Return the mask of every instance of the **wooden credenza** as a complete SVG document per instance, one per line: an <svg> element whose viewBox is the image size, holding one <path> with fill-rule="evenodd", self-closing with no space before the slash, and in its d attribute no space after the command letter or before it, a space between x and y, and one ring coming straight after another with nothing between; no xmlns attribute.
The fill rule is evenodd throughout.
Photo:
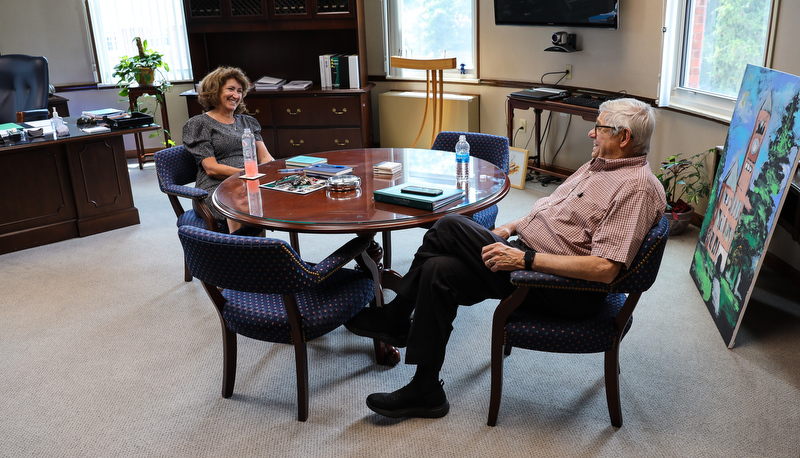
<svg viewBox="0 0 800 458"><path fill-rule="evenodd" d="M316 88L300 91L273 91L249 92L245 99L248 114L254 116L262 126L261 134L270 153L276 158L287 157L322 151L363 148L372 146L371 113L371 83L364 88L355 90L320 90ZM190 116L202 113L202 109L193 91L182 93L186 97Z"/></svg>
<svg viewBox="0 0 800 458"><path fill-rule="evenodd" d="M184 0L186 23L194 80L199 81L218 66L240 67L252 81L267 76L290 80L311 80L314 86L306 90L249 91L245 100L248 112L259 121L266 146L274 157L286 157L320 151L371 147L373 142L371 96L372 84L368 83L364 0ZM321 90L319 56L333 53L358 54L359 89ZM186 92L189 116L203 112L193 93Z"/></svg>

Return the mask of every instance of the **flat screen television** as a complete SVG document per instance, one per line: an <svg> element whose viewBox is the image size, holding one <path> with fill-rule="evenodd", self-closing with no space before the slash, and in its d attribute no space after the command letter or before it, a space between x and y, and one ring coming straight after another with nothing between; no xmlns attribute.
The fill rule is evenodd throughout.
<svg viewBox="0 0 800 458"><path fill-rule="evenodd" d="M494 0L495 16L495 24L500 25L520 25L568 27L610 29L618 29L619 23L618 0Z"/></svg>

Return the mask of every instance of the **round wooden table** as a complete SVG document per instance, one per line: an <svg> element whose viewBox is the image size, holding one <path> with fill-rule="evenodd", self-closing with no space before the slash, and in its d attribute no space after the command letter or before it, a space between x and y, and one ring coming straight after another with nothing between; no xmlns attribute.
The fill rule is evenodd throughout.
<svg viewBox="0 0 800 458"><path fill-rule="evenodd" d="M390 247L388 235L389 231L418 227L428 227L444 215L453 213L470 215L496 204L509 192L510 184L506 173L491 163L474 157L470 157L470 178L464 183L456 183L455 153L435 150L400 148L373 148L322 152L309 155L327 158L329 164L353 167L351 174L361 178L360 188L353 191L338 192L323 188L304 195L258 187L292 174L279 172L287 167L283 158L259 166L259 172L264 176L255 180L247 180L235 175L225 180L212 195L212 203L224 216L248 225L270 230L280 230L297 233L352 233L373 239L370 254L376 266L366 266L371 270L376 281L376 300L379 307L383 302L382 288L392 289L401 276L382 263L383 257L390 258ZM440 188L457 187L466 190L464 198L432 211L374 201L373 191L404 183ZM392 176L373 174L373 166L383 161L402 163L402 171ZM399 352L389 347L389 362L399 362ZM374 234L383 232L384 248L374 241Z"/></svg>
<svg viewBox="0 0 800 458"><path fill-rule="evenodd" d="M329 164L350 166L361 181L360 191L336 192L325 189L302 195L261 188L257 194L252 192L255 183L265 184L289 175L278 171L287 167L282 159L259 165L259 172L266 175L257 180L244 180L234 176L224 181L213 194L212 203L224 216L248 225L269 229L303 233L345 233L366 234L431 225L445 214L457 213L470 215L496 204L507 194L510 186L506 173L489 162L472 157L470 166L471 174L466 186L466 195L464 199L431 211L373 201L373 191L404 183L412 183L432 187L456 187L455 161L454 153L434 150L399 148L372 148L335 151L311 154L327 158ZM392 178L373 174L373 165L383 161L402 163L402 171ZM248 182L252 188L248 194Z"/></svg>

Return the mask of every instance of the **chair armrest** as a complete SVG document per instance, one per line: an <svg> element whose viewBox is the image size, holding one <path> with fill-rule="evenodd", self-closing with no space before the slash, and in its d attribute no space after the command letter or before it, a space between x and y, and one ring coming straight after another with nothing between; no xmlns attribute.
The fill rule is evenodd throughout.
<svg viewBox="0 0 800 458"><path fill-rule="evenodd" d="M510 282L516 286L525 286L542 288L561 289L603 292L611 292L611 285L600 282L589 281L559 276L535 271L517 270L510 273Z"/></svg>
<svg viewBox="0 0 800 458"><path fill-rule="evenodd" d="M170 185L164 186L164 192L168 194L174 195L179 197L183 197L196 200L200 200L204 199L208 196L208 192L202 189L190 186L176 185Z"/></svg>
<svg viewBox="0 0 800 458"><path fill-rule="evenodd" d="M322 281L343 266L354 259L371 245L372 237L357 237L349 241L323 260L315 265L312 270L320 276L320 281Z"/></svg>

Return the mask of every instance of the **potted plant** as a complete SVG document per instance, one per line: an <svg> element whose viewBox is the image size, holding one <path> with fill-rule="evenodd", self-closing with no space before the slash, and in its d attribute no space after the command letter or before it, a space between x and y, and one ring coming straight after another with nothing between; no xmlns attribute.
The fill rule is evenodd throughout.
<svg viewBox="0 0 800 458"><path fill-rule="evenodd" d="M124 102L128 101L131 84L136 83L140 85L154 85L158 90L155 95L145 94L137 101L137 110L146 114L149 110L144 101L153 96L155 102L155 106L152 111L154 114L159 111L161 104L165 104L164 94L170 90L172 86L163 71L169 71L169 64L164 62L162 54L149 48L147 40L143 40L139 37L135 37L133 41L137 46L138 54L133 56L123 56L120 61L114 68L113 76L117 78L116 86L121 89L118 95L125 97ZM149 137L159 135L158 130ZM170 141L170 146L175 143Z"/></svg>
<svg viewBox="0 0 800 458"><path fill-rule="evenodd" d="M663 186L666 194L667 204L666 212L670 222L670 235L680 234L688 227L694 212L694 207L690 204L697 204L701 198L709 197L711 189L711 183L704 170L706 156L715 151L713 148L697 154L687 159L683 157L683 153L678 153L667 158L660 166L660 172L656 175Z"/></svg>

